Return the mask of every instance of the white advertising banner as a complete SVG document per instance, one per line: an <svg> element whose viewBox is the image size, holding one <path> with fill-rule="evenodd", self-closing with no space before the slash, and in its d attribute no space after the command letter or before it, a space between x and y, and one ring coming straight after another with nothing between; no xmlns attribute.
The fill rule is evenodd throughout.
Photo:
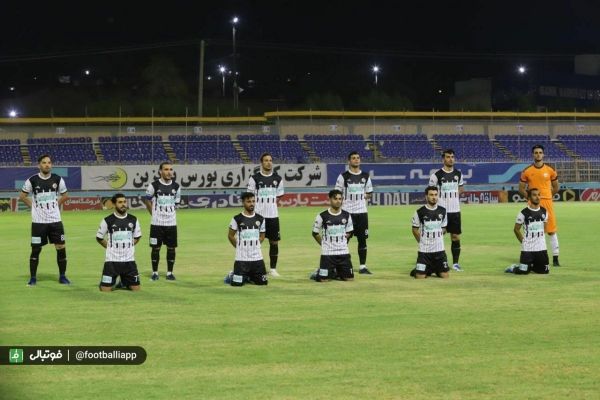
<svg viewBox="0 0 600 400"><path fill-rule="evenodd" d="M175 179L183 189L219 189L246 188L249 177L258 170L258 166L252 165L174 165ZM124 166L81 166L82 182L81 190L138 190L145 189L149 183L159 178L158 166L146 165L128 165ZM326 164L282 164L274 166L274 170L283 178L284 187L323 187L327 185L327 171Z"/></svg>

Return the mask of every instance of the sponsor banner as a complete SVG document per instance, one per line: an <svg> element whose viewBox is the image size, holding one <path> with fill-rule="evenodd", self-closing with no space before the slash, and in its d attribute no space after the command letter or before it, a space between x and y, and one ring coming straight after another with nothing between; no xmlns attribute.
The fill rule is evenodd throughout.
<svg viewBox="0 0 600 400"><path fill-rule="evenodd" d="M592 189L586 189L582 191L581 190L580 199L582 201L600 201L600 188L596 188Z"/></svg>
<svg viewBox="0 0 600 400"><path fill-rule="evenodd" d="M8 212L13 211L12 202L13 199L11 198L0 198L0 212Z"/></svg>
<svg viewBox="0 0 600 400"><path fill-rule="evenodd" d="M583 201L590 201L588 200L584 200L583 194L588 191L597 191L599 199L596 201L600 200L600 189L586 189L582 191L575 189L562 189L557 193L553 195L553 201L557 202L570 201L580 201L580 199ZM518 191L510 190L512 191L508 191L508 202L525 202L525 199L520 195Z"/></svg>
<svg viewBox="0 0 600 400"><path fill-rule="evenodd" d="M410 164L361 164L361 170L369 172L373 185L420 185L424 187L428 184L430 175L442 167L442 163L412 163ZM521 171L530 164L524 163L480 163L474 164L458 163L454 166L463 173L463 179L466 184L487 184L518 183ZM347 169L347 165L343 164L327 164L327 182L329 186L334 186L338 176Z"/></svg>
<svg viewBox="0 0 600 400"><path fill-rule="evenodd" d="M27 179L33 175L39 173L39 168L35 167L2 167L0 170L0 190L20 190ZM65 181L68 190L81 190L81 167L58 167L54 166L52 172L61 176Z"/></svg>
<svg viewBox="0 0 600 400"><path fill-rule="evenodd" d="M174 179L181 185L182 189L219 188L245 188L250 176L258 170L259 166L245 165L174 165ZM139 190L144 189L153 181L159 179L158 166L148 166L139 165L135 166L85 166L81 167L82 180L81 185L83 190ZM321 187L327 185L327 169L326 164L280 164L273 168L283 179L285 187Z"/></svg>
<svg viewBox="0 0 600 400"><path fill-rule="evenodd" d="M508 202L508 195L506 191L464 191L460 196L460 202L466 204L489 204L504 203Z"/></svg>
<svg viewBox="0 0 600 400"><path fill-rule="evenodd" d="M285 194L278 200L278 204L283 207L310 206L328 206L329 204L328 193L294 193L292 194Z"/></svg>
<svg viewBox="0 0 600 400"><path fill-rule="evenodd" d="M73 211L96 210L102 210L102 198L98 197L69 197L63 204L63 211Z"/></svg>

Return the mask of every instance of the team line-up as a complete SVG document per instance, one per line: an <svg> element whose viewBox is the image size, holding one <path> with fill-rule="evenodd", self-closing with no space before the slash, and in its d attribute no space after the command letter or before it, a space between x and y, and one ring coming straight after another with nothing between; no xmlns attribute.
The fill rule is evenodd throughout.
<svg viewBox="0 0 600 400"><path fill-rule="evenodd" d="M247 283L268 285L268 276L279 277L277 267L280 233L277 199L284 194L283 180L273 169L272 154L264 153L260 159L260 170L249 178L246 192L241 194L243 210L232 218L229 225L228 240L235 249L234 269L226 276L224 282L233 286L242 286ZM369 230L367 203L374 191L369 174L360 170L361 159L358 151L348 154L348 169L338 176L334 189L328 193L329 207L316 216L311 234L321 248L320 267L309 276L317 282L336 280L348 281L355 277L348 244L353 235L358 241L359 274L373 275L367 266L367 242ZM433 173L425 190L426 203L415 212L412 219L412 233L418 244L418 254L415 266L410 275L418 279L434 275L448 279L450 269L444 245L444 233L451 233L452 269L460 272L461 228L460 195L464 189L462 172L454 168L455 154L451 148L442 152L443 167ZM521 172L519 191L528 201L528 205L518 213L513 231L521 244L520 262L505 269L507 273L524 274L532 272L545 274L549 272L549 260L544 233L549 234L555 268L560 266L557 228L552 199L559 187L556 171L544 162L544 149L541 144L532 147L533 163ZM64 180L52 171L52 159L49 154L38 157L39 173L26 180L19 197L31 210L32 219L31 234L30 277L27 286L34 287L37 283L37 272L41 250L48 243L55 244L60 284L71 284L66 275L67 263L64 228L59 207L67 200L67 188ZM111 291L118 287L140 291L140 278L135 259L135 246L143 236L138 219L127 212L127 198L119 192L112 197L114 212L101 220L96 236L97 242L106 249L104 266L99 287L101 291ZM176 209L181 197L181 186L174 180L173 164L164 161L159 167L160 178L148 185L144 202L151 217L149 244L151 248L152 281L160 280L158 269L161 247L166 246L167 280L176 281L173 271L176 257L177 239ZM269 241L269 274L262 255L261 245L265 238Z"/></svg>

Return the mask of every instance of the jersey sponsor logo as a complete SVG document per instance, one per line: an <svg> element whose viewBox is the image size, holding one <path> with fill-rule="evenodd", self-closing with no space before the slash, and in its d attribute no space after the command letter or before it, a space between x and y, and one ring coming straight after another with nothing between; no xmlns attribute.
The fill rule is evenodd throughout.
<svg viewBox="0 0 600 400"><path fill-rule="evenodd" d="M55 183L53 183L52 186L53 189L56 189L58 185Z"/></svg>
<svg viewBox="0 0 600 400"><path fill-rule="evenodd" d="M342 220L343 225L344 224L348 223L347 222L347 221L344 217Z"/></svg>
<svg viewBox="0 0 600 400"><path fill-rule="evenodd" d="M255 225L258 226L260 226L261 222L260 224L260 221L255 221Z"/></svg>

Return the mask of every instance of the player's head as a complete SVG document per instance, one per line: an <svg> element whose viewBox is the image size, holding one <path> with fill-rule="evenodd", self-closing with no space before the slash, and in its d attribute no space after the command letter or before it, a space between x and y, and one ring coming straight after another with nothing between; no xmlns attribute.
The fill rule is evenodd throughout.
<svg viewBox="0 0 600 400"><path fill-rule="evenodd" d="M117 193L112 196L111 200L114 206L115 210L118 214L123 215L127 212L127 200L124 194L122 193Z"/></svg>
<svg viewBox="0 0 600 400"><path fill-rule="evenodd" d="M349 153L347 157L348 161L350 167L356 168L359 167L361 162L360 155L357 151L353 151Z"/></svg>
<svg viewBox="0 0 600 400"><path fill-rule="evenodd" d="M250 213L254 212L255 206L255 196L253 193L249 192L245 192L241 194L241 198L245 211L246 211Z"/></svg>
<svg viewBox="0 0 600 400"><path fill-rule="evenodd" d="M337 189L333 189L328 193L328 197L330 202L330 207L335 211L339 210L341 208L343 200L343 195L341 191Z"/></svg>
<svg viewBox="0 0 600 400"><path fill-rule="evenodd" d="M438 198L438 188L435 186L430 186L426 187L425 192L427 204L431 206L435 206L437 204Z"/></svg>
<svg viewBox="0 0 600 400"><path fill-rule="evenodd" d="M455 153L453 149L449 149L449 148L442 151L442 157L444 166L449 167L453 167L453 166L455 162Z"/></svg>
<svg viewBox="0 0 600 400"><path fill-rule="evenodd" d="M41 173L46 174L50 173L50 172L52 168L52 160L50 155L48 154L44 154L40 156L39 156L37 162L38 160L38 166Z"/></svg>
<svg viewBox="0 0 600 400"><path fill-rule="evenodd" d="M533 205L538 206L540 203L539 189L535 188L529 188L527 191L528 198L529 202Z"/></svg>
<svg viewBox="0 0 600 400"><path fill-rule="evenodd" d="M159 173L162 180L167 182L173 179L173 167L171 162L169 161L163 161L159 166Z"/></svg>
<svg viewBox="0 0 600 400"><path fill-rule="evenodd" d="M533 154L534 161L543 161L544 155L544 149L543 145L539 144L537 144L532 147L532 156Z"/></svg>
<svg viewBox="0 0 600 400"><path fill-rule="evenodd" d="M262 154L260 158L261 166L262 170L265 172L270 172L272 169L273 162L272 155L267 152Z"/></svg>

